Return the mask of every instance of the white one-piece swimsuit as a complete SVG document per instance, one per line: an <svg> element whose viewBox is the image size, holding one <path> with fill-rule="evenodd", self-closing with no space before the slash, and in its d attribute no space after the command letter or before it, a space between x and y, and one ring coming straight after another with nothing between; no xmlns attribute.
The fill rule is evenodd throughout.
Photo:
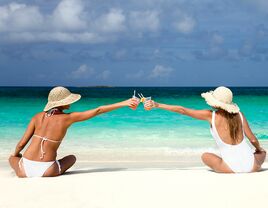
<svg viewBox="0 0 268 208"><path fill-rule="evenodd" d="M212 124L210 130L212 135L215 140L220 152L221 156L223 160L229 167L233 172L238 173L242 173L251 172L253 168L254 164L254 152L253 150L246 141L246 137L244 133L243 124L243 117L241 113L239 112L241 118L242 124L243 138L241 142L239 144L235 145L228 144L224 142L223 141L220 137L217 131L215 123L215 111L213 111L212 116Z"/></svg>

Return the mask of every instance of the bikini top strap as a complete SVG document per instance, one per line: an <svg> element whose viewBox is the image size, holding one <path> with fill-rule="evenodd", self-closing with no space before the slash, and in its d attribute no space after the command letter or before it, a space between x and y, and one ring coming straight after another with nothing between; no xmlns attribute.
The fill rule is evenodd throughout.
<svg viewBox="0 0 268 208"><path fill-rule="evenodd" d="M37 137L45 141L48 141L56 143L59 143L63 140L56 141L58 140L52 140L45 137L44 137L34 134L33 136Z"/></svg>
<svg viewBox="0 0 268 208"><path fill-rule="evenodd" d="M60 140L61 141L51 140L45 137L42 137L38 135L33 134L35 135L32 135L43 140L41 142L40 145L41 154L40 159L43 159L45 154L45 152L43 148L43 145L45 141L54 142L55 143L59 143L62 141Z"/></svg>
<svg viewBox="0 0 268 208"><path fill-rule="evenodd" d="M54 115L57 110L58 112L58 109L57 108L53 108L49 110L45 113L45 117L50 117Z"/></svg>
<svg viewBox="0 0 268 208"><path fill-rule="evenodd" d="M43 148L43 145L46 140L45 140L43 137L40 145L41 153L40 159L43 159L44 157L45 152Z"/></svg>

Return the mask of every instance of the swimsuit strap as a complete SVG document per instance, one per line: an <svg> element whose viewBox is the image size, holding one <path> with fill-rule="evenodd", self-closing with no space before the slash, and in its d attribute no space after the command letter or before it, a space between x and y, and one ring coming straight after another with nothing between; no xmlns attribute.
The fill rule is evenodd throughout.
<svg viewBox="0 0 268 208"><path fill-rule="evenodd" d="M60 143L61 141L62 140L58 141L49 139L45 137L44 137L34 134L33 136L37 137L38 138L42 139L40 146L41 152L40 160L41 159L45 158L44 157L45 152L43 148L43 145L45 141L53 142L56 143ZM45 117L50 117L54 115L56 111L60 111L59 110L58 108L53 108L49 110L45 113Z"/></svg>
<svg viewBox="0 0 268 208"><path fill-rule="evenodd" d="M243 116L241 112L239 112L240 118L241 118L242 132L245 137L244 127L243 123L244 125Z"/></svg>
<svg viewBox="0 0 268 208"><path fill-rule="evenodd" d="M220 138L217 130L215 121L216 119L216 113L214 110L212 113L212 128L215 133L216 131L216 133L218 136Z"/></svg>
<svg viewBox="0 0 268 208"><path fill-rule="evenodd" d="M216 125L215 124L215 111L213 111L212 114L212 126Z"/></svg>
<svg viewBox="0 0 268 208"><path fill-rule="evenodd" d="M216 127L215 121L216 119L215 120L216 114L216 113L214 110L212 113L212 125L211 123L212 131L213 131L215 135L214 138L215 140L220 142L221 143L222 143L222 139L220 137Z"/></svg>
<svg viewBox="0 0 268 208"><path fill-rule="evenodd" d="M46 117L50 117L54 115L56 111L60 111L56 108L51 108L53 109L48 110L45 114Z"/></svg>
<svg viewBox="0 0 268 208"><path fill-rule="evenodd" d="M43 145L45 141L53 142L56 143L60 143L61 141L62 140L58 141L49 139L45 137L42 137L38 135L33 134L35 135L32 135L38 138L42 139L40 146L41 152L40 160L41 159L45 158L44 157L45 152L43 148Z"/></svg>
<svg viewBox="0 0 268 208"><path fill-rule="evenodd" d="M215 122L216 113L214 110L212 113L212 131L217 135L214 137L217 141L218 140L222 143L226 145L225 141L224 143L220 136L217 130ZM244 137L245 139L245 134L243 126L243 117L241 113L239 111L239 114L241 118L242 125L242 129L243 139L241 143L245 140Z"/></svg>

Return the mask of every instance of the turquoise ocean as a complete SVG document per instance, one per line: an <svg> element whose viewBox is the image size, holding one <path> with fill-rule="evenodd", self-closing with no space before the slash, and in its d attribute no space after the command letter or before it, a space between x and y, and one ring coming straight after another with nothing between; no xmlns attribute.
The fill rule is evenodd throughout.
<svg viewBox="0 0 268 208"><path fill-rule="evenodd" d="M177 165L189 166L200 163L200 155L205 151L217 151L215 144L209 132L209 124L203 121L199 121L188 117L171 112L155 109L148 111L144 110L143 104L140 104L137 110L134 111L126 107L94 118L84 122L77 123L70 127L65 138L58 152L60 157L69 154L76 154L80 163L101 165L105 164L144 163L145 166L152 167L156 164ZM44 107L47 101L47 96L51 87L0 87L0 104L1 108L0 115L0 161L6 161L10 153L12 153L16 144L23 134L32 116L41 111ZM155 101L169 104L180 105L191 108L198 109L211 109L199 95L214 88L208 87L197 88L185 87L111 87L107 88L93 87L68 87L72 92L82 94L82 99L78 102L73 104L68 112L88 110L103 105L110 104L130 98L133 94L134 90L141 93L145 96L151 96ZM268 88L263 88L259 87L253 88L248 87L238 88L232 88L234 95L234 100L239 106L241 110L246 116L253 131L264 147L268 147Z"/></svg>

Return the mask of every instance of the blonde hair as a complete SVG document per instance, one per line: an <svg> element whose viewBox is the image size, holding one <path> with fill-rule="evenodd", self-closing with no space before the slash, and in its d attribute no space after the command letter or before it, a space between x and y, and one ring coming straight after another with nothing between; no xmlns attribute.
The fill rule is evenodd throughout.
<svg viewBox="0 0 268 208"><path fill-rule="evenodd" d="M241 120L239 114L240 113L230 113L222 109L222 115L226 118L229 129L229 133L232 139L233 143L234 144L238 143L239 137L239 133L241 129Z"/></svg>

